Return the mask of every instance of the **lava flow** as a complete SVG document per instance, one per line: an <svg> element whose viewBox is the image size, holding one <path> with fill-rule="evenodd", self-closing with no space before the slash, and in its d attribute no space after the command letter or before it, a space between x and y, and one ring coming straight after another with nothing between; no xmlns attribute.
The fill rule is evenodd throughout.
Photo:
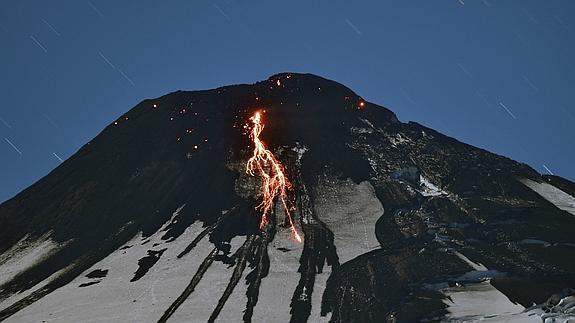
<svg viewBox="0 0 575 323"><path fill-rule="evenodd" d="M303 241L294 226L292 215L288 206L288 192L291 188L291 184L285 175L284 167L266 147L259 137L264 128L262 121L261 113L258 110L250 119L253 124L250 136L253 140L254 146L253 156L248 161L246 165L246 173L252 176L258 173L261 179L261 187L262 201L256 208L262 210L262 215L260 223L260 229L264 228L268 221L267 217L271 211L276 197L280 200L284 208L286 216L289 221L290 228L298 242Z"/></svg>

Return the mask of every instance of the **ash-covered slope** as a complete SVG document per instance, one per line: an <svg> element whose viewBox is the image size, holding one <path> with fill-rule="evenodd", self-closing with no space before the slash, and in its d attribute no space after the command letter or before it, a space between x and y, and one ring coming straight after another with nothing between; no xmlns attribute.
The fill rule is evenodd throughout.
<svg viewBox="0 0 575 323"><path fill-rule="evenodd" d="M569 310L555 304L561 299L568 304L571 287L575 287L575 184L559 177L543 177L526 165L459 142L416 123L400 123L391 111L368 102L340 84L311 74L279 74L256 84L224 87L207 91L177 92L138 104L50 174L0 206L0 321L171 321L360 322L479 319L488 318L539 319L544 310L556 312L559 317ZM260 203L259 179L244 172L254 147L245 127L256 110L262 111L266 124L261 138L281 162L292 185L296 229L303 233L304 243L294 242L279 205L272 217L272 225L259 229L260 212L254 208ZM556 293L550 303L522 314L523 309L543 302Z"/></svg>

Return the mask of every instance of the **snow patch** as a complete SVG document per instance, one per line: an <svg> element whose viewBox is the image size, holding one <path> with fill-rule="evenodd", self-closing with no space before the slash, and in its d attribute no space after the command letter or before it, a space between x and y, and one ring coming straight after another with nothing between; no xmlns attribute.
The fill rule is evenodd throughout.
<svg viewBox="0 0 575 323"><path fill-rule="evenodd" d="M273 241L268 246L268 254L270 262L269 274L261 280L260 292L257 305L254 310L252 322L289 322L291 318L290 311L290 307L291 299L300 279L300 273L297 271L300 265L299 260L302 253L304 244L293 241L289 229L278 227L278 231ZM316 284L312 296L315 297L317 293L324 293ZM308 322L316 322L312 315ZM325 273L316 276L316 279L323 275L330 275ZM312 311L315 306L321 306L316 304L312 304Z"/></svg>
<svg viewBox="0 0 575 323"><path fill-rule="evenodd" d="M202 223L196 222L186 229L181 236L170 242L161 239L164 233L161 229L146 239L140 233L133 238L124 247L117 250L87 270L71 282L25 308L6 320L10 322L156 322L170 305L183 291L203 261L214 248L206 235L190 253L181 258L176 258L198 234L204 230ZM173 315L172 321L189 321L191 317L200 321L206 321L216 305L230 279L233 269L218 261L214 261L195 291ZM155 265L140 279L134 282L129 282L138 268L138 260L146 256L148 250L156 250L168 248ZM237 302L227 303L219 318L222 321L239 319L246 303L245 292L238 295L235 290L232 298L238 298ZM97 280L84 275L96 269L108 269L108 275L96 284L84 287L78 285ZM243 242L244 238L238 237L232 240L232 252ZM166 222L162 228L166 227L184 206L175 211L171 219ZM142 246L141 242L145 239L150 241ZM236 288L241 286L241 281Z"/></svg>
<svg viewBox="0 0 575 323"><path fill-rule="evenodd" d="M541 319L546 323L548 322L559 323L566 323L575 322L575 296L569 296L561 299L558 304L549 309L549 312L541 315Z"/></svg>
<svg viewBox="0 0 575 323"><path fill-rule="evenodd" d="M420 186L421 190L420 193L424 196L434 196L447 195L447 193L439 188L434 184L424 177L424 176L420 175Z"/></svg>
<svg viewBox="0 0 575 323"><path fill-rule="evenodd" d="M16 294L14 294L0 302L0 310L3 310L11 306L21 300L29 296L34 292L41 289L47 285L62 274L68 270L72 266L68 266L56 272L50 276L29 289ZM10 318L6 320L10 321Z"/></svg>
<svg viewBox="0 0 575 323"><path fill-rule="evenodd" d="M473 262L464 255L456 251L452 252L475 270L468 272L455 280L469 282L477 281L473 283L468 283L454 287L439 289L447 298L443 301L448 307L448 313L443 321L448 322L510 322L514 323L533 322L542 322L566 323L575 321L575 296L564 297L557 305L545 312L538 306L528 309L511 301L502 293L490 284L490 278L503 274L496 271L487 269L484 265Z"/></svg>
<svg viewBox="0 0 575 323"><path fill-rule="evenodd" d="M0 286L12 280L17 275L46 259L65 245L57 243L50 239L50 232L35 240L29 240L28 236L25 237L0 256Z"/></svg>
<svg viewBox="0 0 575 323"><path fill-rule="evenodd" d="M187 322L192 321L203 322L207 322L210 316L217 305L219 300L224 293L232 277L234 266L230 266L219 261L214 261L205 273L193 292L178 309L168 321L177 322ZM217 322L229 322L240 321L247 302L246 294L235 289L217 318ZM245 242L245 237L237 236L231 240L231 255ZM196 260L201 262L213 247L206 237L203 241L205 248L201 255L195 256ZM196 271L188 273L188 277L183 280L187 283L181 285L173 291L178 295L181 293ZM251 269L247 265L241 279L236 286L241 288L241 285L245 286L245 277ZM193 257L193 255L188 255L185 257ZM204 257L203 252L207 252Z"/></svg>
<svg viewBox="0 0 575 323"><path fill-rule="evenodd" d="M298 157L297 158L297 162L300 163L302 157L305 152L309 151L310 150L306 147L304 146L300 146L299 143L297 146L292 148L292 151L296 152Z"/></svg>
<svg viewBox="0 0 575 323"><path fill-rule="evenodd" d="M351 132L355 134L364 134L368 133L370 134L374 132L374 130L370 128L352 127L351 128Z"/></svg>
<svg viewBox="0 0 575 323"><path fill-rule="evenodd" d="M479 283L467 285L463 287L455 287L444 289L441 292L448 297L444 302L448 305L448 313L443 321L450 322L541 322L540 316L527 313L524 313L525 308L510 301L506 296L491 285L489 281L485 281Z"/></svg>
<svg viewBox="0 0 575 323"><path fill-rule="evenodd" d="M392 146L395 147L396 147L403 144L412 142L411 139L400 133L397 133L393 136L388 136L389 141L390 141Z"/></svg>
<svg viewBox="0 0 575 323"><path fill-rule="evenodd" d="M476 263L472 261L464 255L459 252L455 251L453 253L459 258L464 261L471 267L476 271L480 271L484 272L488 271L487 267L480 263Z"/></svg>
<svg viewBox="0 0 575 323"><path fill-rule="evenodd" d="M550 184L543 182L541 183L528 179L523 178L519 180L525 185L537 193L545 199L560 209L568 212L573 215L575 215L575 197L574 197Z"/></svg>
<svg viewBox="0 0 575 323"><path fill-rule="evenodd" d="M368 120L363 118L359 118L359 120L363 122L365 124L369 126L370 128L375 129L376 129L374 125Z"/></svg>
<svg viewBox="0 0 575 323"><path fill-rule="evenodd" d="M375 191L371 184L366 181L356 184L349 180L343 181L335 179L321 181L317 191L318 195L314 201L316 214L334 234L334 241L341 264L381 246L375 236L375 225L377 221L384 213L384 209L380 201L375 195Z"/></svg>

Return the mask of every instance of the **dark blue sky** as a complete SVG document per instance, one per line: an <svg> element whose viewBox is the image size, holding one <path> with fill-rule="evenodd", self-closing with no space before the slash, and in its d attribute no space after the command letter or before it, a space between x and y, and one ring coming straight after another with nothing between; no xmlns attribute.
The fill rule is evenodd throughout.
<svg viewBox="0 0 575 323"><path fill-rule="evenodd" d="M236 83L252 83L282 71L311 72L347 85L368 100L389 107L403 121L416 121L463 141L529 164L541 173L552 172L575 180L575 132L573 126L575 119L575 1L497 1L493 0L415 1L210 1L149 1L85 0L52 1L6 0L0 4L0 158L0 201L8 199L46 174L97 134L109 123L143 99L156 97L177 90L205 89Z"/></svg>

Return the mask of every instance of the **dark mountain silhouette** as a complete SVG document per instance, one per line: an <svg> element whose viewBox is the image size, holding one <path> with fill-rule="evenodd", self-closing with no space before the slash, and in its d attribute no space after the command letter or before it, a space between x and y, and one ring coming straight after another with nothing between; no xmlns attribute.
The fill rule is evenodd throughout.
<svg viewBox="0 0 575 323"><path fill-rule="evenodd" d="M570 296L566 288L575 287L575 184L558 176L542 176L526 165L455 140L419 124L399 122L391 110L366 101L341 84L309 74L284 73L252 85L238 85L203 91L178 91L156 99L145 100L119 118L47 176L0 206L0 319L77 321L98 316L110 321L218 320L256 321L263 316L271 322L278 320L304 321L363 322L437 320L455 316L456 292L480 293L475 286L486 286L524 307L545 303L552 295ZM281 208L275 209L271 225L259 230L259 178L246 175L244 166L254 147L244 126L256 110L265 110L262 139L282 163L293 186L296 227L304 235L303 245L291 240ZM92 303L81 303L82 295L90 295Z"/></svg>

